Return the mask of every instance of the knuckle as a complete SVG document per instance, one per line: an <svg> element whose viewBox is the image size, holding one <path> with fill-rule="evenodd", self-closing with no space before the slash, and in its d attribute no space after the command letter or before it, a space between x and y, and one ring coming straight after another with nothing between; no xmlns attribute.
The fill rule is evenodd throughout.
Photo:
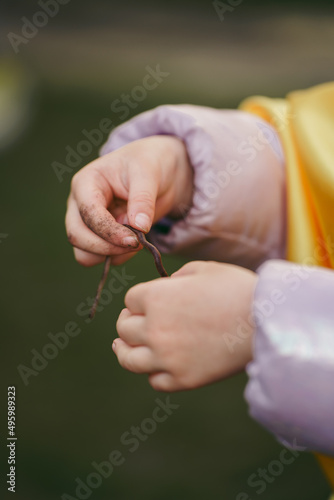
<svg viewBox="0 0 334 500"><path fill-rule="evenodd" d="M139 192L135 193L132 197L132 202L140 204L145 205L145 208L150 210L153 211L154 209L155 204L155 200L154 200L151 192L143 190Z"/></svg>
<svg viewBox="0 0 334 500"><path fill-rule="evenodd" d="M74 234L71 229L68 229L67 232L67 237L68 241L72 246L76 246L77 242L76 236Z"/></svg>
<svg viewBox="0 0 334 500"><path fill-rule="evenodd" d="M71 181L71 191L73 191L75 192L78 185L79 181L81 177L81 172L79 171L80 172L75 173L72 178Z"/></svg>
<svg viewBox="0 0 334 500"><path fill-rule="evenodd" d="M126 307L131 310L131 305L134 301L137 294L137 286L139 285L136 285L134 286L128 290L124 298L124 302Z"/></svg>
<svg viewBox="0 0 334 500"><path fill-rule="evenodd" d="M121 336L122 338L122 322L120 318L121 317L119 317L116 322L116 323L115 327L117 332L120 338Z"/></svg>
<svg viewBox="0 0 334 500"><path fill-rule="evenodd" d="M131 356L127 356L126 359L122 359L120 362L121 366L127 370L132 372L133 373L137 373L137 374L141 373L141 371Z"/></svg>
<svg viewBox="0 0 334 500"><path fill-rule="evenodd" d="M125 337L128 330L127 326L127 322L125 321L123 316L121 312L121 314L116 321L116 330L120 338L124 338Z"/></svg>
<svg viewBox="0 0 334 500"><path fill-rule="evenodd" d="M147 291L146 285L147 286L145 283L140 283L135 285L127 291L124 300L125 305L128 309L132 310L132 305L133 305L137 304L138 300L139 297L144 298L143 302L145 307L147 303L146 301L147 299L146 295Z"/></svg>

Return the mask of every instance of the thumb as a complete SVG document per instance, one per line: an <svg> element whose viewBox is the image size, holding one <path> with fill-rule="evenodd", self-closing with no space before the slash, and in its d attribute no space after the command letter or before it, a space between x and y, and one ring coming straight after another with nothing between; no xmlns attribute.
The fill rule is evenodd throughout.
<svg viewBox="0 0 334 500"><path fill-rule="evenodd" d="M149 172L141 170L137 166L135 171L131 172L128 200L128 217L130 225L143 231L146 233L150 230L153 221L158 190L158 180L153 172Z"/></svg>

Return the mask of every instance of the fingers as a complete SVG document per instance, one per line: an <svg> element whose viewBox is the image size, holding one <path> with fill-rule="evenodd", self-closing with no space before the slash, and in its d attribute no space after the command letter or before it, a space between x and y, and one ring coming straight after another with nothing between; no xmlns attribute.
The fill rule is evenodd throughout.
<svg viewBox="0 0 334 500"><path fill-rule="evenodd" d="M105 261L105 257L84 251L80 249L74 247L73 249L75 258L79 264L83 266L88 267L96 265Z"/></svg>
<svg viewBox="0 0 334 500"><path fill-rule="evenodd" d="M120 338L130 346L137 346L147 344L146 340L145 327L145 317L142 315L134 315L127 309L123 309L120 315L116 324L116 328Z"/></svg>
<svg viewBox="0 0 334 500"><path fill-rule="evenodd" d="M167 372L163 371L156 365L151 351L148 347L140 346L132 347L127 344L120 338L113 341L113 349L121 366L125 369L137 374L149 373L149 383L151 384L152 388L158 391L171 392L184 389L177 381L174 376Z"/></svg>
<svg viewBox="0 0 334 500"><path fill-rule="evenodd" d="M98 255L107 255L124 253L124 247L117 246L105 240L90 230L81 218L76 202L71 196L68 201L68 208L65 220L66 229L69 242L74 246L82 250Z"/></svg>
<svg viewBox="0 0 334 500"><path fill-rule="evenodd" d="M140 346L132 347L125 343L122 339L119 338L114 340L113 345L113 349L116 355L121 366L126 369L130 371L138 374L143 373L150 373L158 370L156 365L154 357L149 347L144 346Z"/></svg>
<svg viewBox="0 0 334 500"><path fill-rule="evenodd" d="M72 196L82 220L89 229L103 240L116 246L137 248L139 242L131 231L117 222L107 208L110 204L113 198L113 194L111 186L100 172L91 167L87 170L83 169L72 178ZM70 196L69 203L70 216L67 223L73 224L73 219L76 215L73 209L72 201ZM80 233L82 240L85 236ZM76 231L76 237L78 237L78 232Z"/></svg>
<svg viewBox="0 0 334 500"><path fill-rule="evenodd" d="M152 288L158 280L138 284L129 289L126 294L124 300L125 306L129 309L132 314L145 314L146 310L146 305L151 300L152 292ZM165 280L167 278L160 278Z"/></svg>
<svg viewBox="0 0 334 500"><path fill-rule="evenodd" d="M129 179L131 179L131 183L129 184L128 207L128 216L130 225L139 229L146 233L150 230L154 217L155 207L159 184L158 174L158 170L142 170L138 164L131 164L129 167Z"/></svg>
<svg viewBox="0 0 334 500"><path fill-rule="evenodd" d="M144 283L140 283L135 285L129 289L124 298L125 306L129 309L132 314L145 314L149 308L149 306L153 304L157 307L159 302L164 304L167 291L171 289L169 287L172 283L170 277L164 277L162 278L158 278Z"/></svg>
<svg viewBox="0 0 334 500"><path fill-rule="evenodd" d="M101 263L105 261L105 256L102 256L87 252L74 247L73 249L75 258L79 264L86 267L90 267ZM111 256L110 264L114 266L118 266L126 262L138 252L130 252L122 255Z"/></svg>
<svg viewBox="0 0 334 500"><path fill-rule="evenodd" d="M117 266L121 265L126 262L131 258L138 253L138 251L134 251L134 252L130 250L120 255L116 255L111 257L111 263L113 266Z"/></svg>
<svg viewBox="0 0 334 500"><path fill-rule="evenodd" d="M159 372L157 373L153 373L149 375L149 382L153 389L164 392L172 392L181 390L182 388L178 382L176 381L174 376L167 372Z"/></svg>

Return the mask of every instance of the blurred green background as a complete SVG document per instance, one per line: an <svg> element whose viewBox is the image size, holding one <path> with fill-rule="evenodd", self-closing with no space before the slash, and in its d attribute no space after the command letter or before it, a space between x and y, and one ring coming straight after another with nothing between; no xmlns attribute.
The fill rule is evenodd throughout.
<svg viewBox="0 0 334 500"><path fill-rule="evenodd" d="M15 498L19 500L60 499L64 492L76 499L76 477L85 480L94 470L92 463L106 461L112 450L119 450L126 461L85 498L108 500L226 499L315 500L326 499L330 491L313 457L307 454L298 457L269 483L263 492L248 483L249 477L279 458L282 447L249 417L243 395L246 379L244 375L192 392L171 395L171 402L180 406L133 452L120 441L122 434L151 417L158 398L165 402L166 396L153 392L145 377L127 373L119 367L111 349L117 319L127 289L135 283L156 278L151 257L143 252L123 267L128 278L122 283L120 294L105 297L105 305L91 324L86 321L87 300L94 296L101 268L84 269L75 263L64 230L64 213L72 174L99 154L95 145L90 154L81 157L73 172L65 172L60 183L52 167L53 162L65 163L66 147L75 148L85 138L82 131L96 129L103 118L109 118L115 126L121 123L119 115L109 108L113 101L142 83L146 66L159 66L170 75L130 112L130 116L164 103L190 103L218 107L234 107L245 97L254 93L275 96L333 79L334 57L334 2L231 1L222 21L211 2L185 1L126 2L73 0L59 7L59 12L25 42L20 41L15 52L9 32L21 36L26 17L30 22L41 8L36 1L1 1L0 88L1 219L0 230L1 276L1 385L1 498L11 498L5 483L7 474L6 415L7 386L15 385L17 393L17 490ZM47 334L63 332L67 322L76 322L80 331L44 368L29 374L25 385L18 371L19 364L31 368L32 349L40 353L51 341ZM166 267L170 272L180 267L184 261L166 256Z"/></svg>

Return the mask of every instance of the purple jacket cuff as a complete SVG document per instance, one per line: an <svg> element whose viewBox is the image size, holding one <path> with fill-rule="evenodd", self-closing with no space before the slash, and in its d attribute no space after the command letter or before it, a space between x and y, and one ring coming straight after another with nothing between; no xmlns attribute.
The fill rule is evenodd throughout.
<svg viewBox="0 0 334 500"><path fill-rule="evenodd" d="M255 292L253 311L256 327L254 347L254 359L247 368L249 379L245 395L250 407L250 414L278 438L286 446L322 452L334 456L334 272L316 267L307 267L280 261L269 261L258 269L259 279Z"/></svg>

